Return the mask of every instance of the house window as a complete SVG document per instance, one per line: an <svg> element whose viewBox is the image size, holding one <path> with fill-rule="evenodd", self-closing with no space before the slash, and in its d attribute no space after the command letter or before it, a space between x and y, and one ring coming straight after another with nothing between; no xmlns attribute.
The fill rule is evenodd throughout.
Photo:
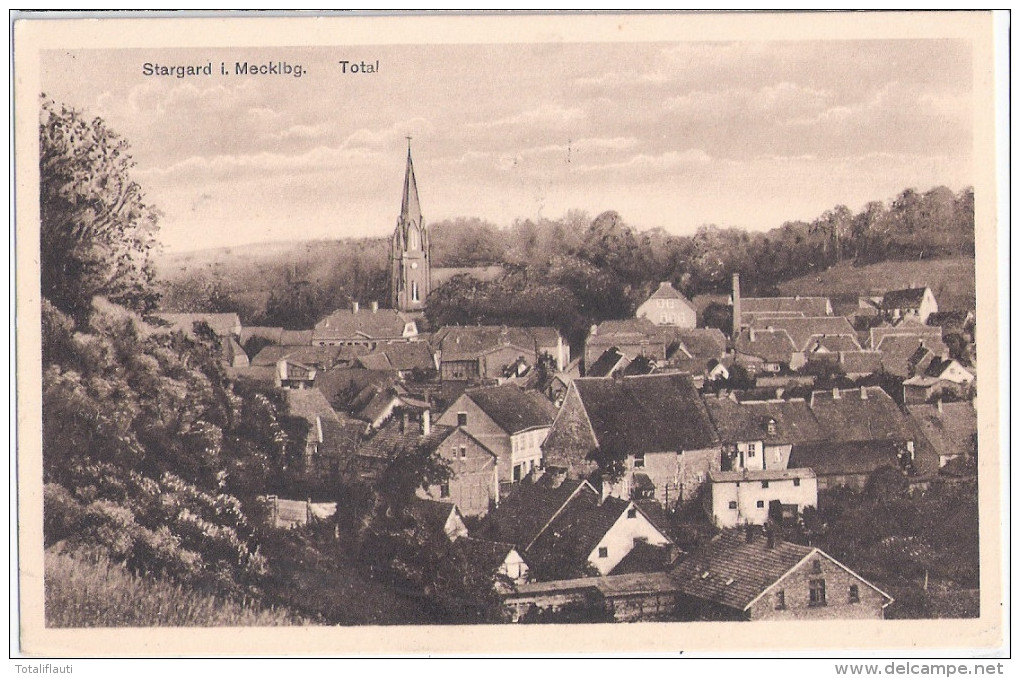
<svg viewBox="0 0 1020 678"><path fill-rule="evenodd" d="M444 483L440 485L440 498L448 498L450 495L450 488L449 483Z"/></svg>
<svg viewBox="0 0 1020 678"><path fill-rule="evenodd" d="M812 563L812 573L821 573L822 571L821 560L814 560Z"/></svg>
<svg viewBox="0 0 1020 678"><path fill-rule="evenodd" d="M737 509L737 502L735 501L730 501L728 505L730 510L731 509L733 510Z"/></svg>
<svg viewBox="0 0 1020 678"><path fill-rule="evenodd" d="M640 453L635 456L634 465L635 468L643 468L645 465L645 457L644 453Z"/></svg>
<svg viewBox="0 0 1020 678"><path fill-rule="evenodd" d="M767 422L767 433L771 435L775 435L777 431L777 425L775 419L769 419Z"/></svg>
<svg viewBox="0 0 1020 678"><path fill-rule="evenodd" d="M463 427L467 426L468 420L468 416L466 412L459 412L457 415L457 426Z"/></svg>
<svg viewBox="0 0 1020 678"><path fill-rule="evenodd" d="M757 508L762 509L760 508L764 508L764 501L762 500L758 500L756 503Z"/></svg>
<svg viewBox="0 0 1020 678"><path fill-rule="evenodd" d="M763 489L768 489L769 487L769 481L762 481L762 483L761 484Z"/></svg>
<svg viewBox="0 0 1020 678"><path fill-rule="evenodd" d="M755 457L755 448L752 446L748 448L747 455L748 458L752 458Z"/></svg>
<svg viewBox="0 0 1020 678"><path fill-rule="evenodd" d="M813 579L809 581L809 606L826 606L825 580L824 579Z"/></svg>
<svg viewBox="0 0 1020 678"><path fill-rule="evenodd" d="M467 455L467 450L466 446L461 446L459 449L459 455L461 459L465 459Z"/></svg>
<svg viewBox="0 0 1020 678"><path fill-rule="evenodd" d="M513 481L521 481L521 475L522 465L515 465L513 468Z"/></svg>
<svg viewBox="0 0 1020 678"><path fill-rule="evenodd" d="M853 604L860 602L859 589L858 585L852 583L849 587L848 603Z"/></svg>
<svg viewBox="0 0 1020 678"><path fill-rule="evenodd" d="M628 510L627 514L627 518L630 519L635 519L637 516L637 510L634 506Z"/></svg>
<svg viewBox="0 0 1020 678"><path fill-rule="evenodd" d="M608 556L608 547L599 547L598 554L599 552L599 558L607 558Z"/></svg>
<svg viewBox="0 0 1020 678"><path fill-rule="evenodd" d="M801 483L799 478L794 478L793 480L793 484L795 487L799 487Z"/></svg>
<svg viewBox="0 0 1020 678"><path fill-rule="evenodd" d="M786 608L785 590L778 590L775 594L775 610L785 610Z"/></svg>

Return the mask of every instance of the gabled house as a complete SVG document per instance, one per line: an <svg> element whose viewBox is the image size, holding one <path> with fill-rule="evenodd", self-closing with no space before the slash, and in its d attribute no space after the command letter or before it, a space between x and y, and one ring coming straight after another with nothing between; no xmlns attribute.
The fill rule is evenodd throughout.
<svg viewBox="0 0 1020 678"><path fill-rule="evenodd" d="M459 539L468 536L468 531L460 511L456 505L452 503L415 497L410 500L408 507L408 512L415 522L436 534L444 534L451 542L455 542Z"/></svg>
<svg viewBox="0 0 1020 678"><path fill-rule="evenodd" d="M897 321L903 319L915 320L922 324L926 323L931 314L938 311L938 304L930 288L926 287L911 287L906 289L890 291L884 294L881 306L882 315L890 321Z"/></svg>
<svg viewBox="0 0 1020 678"><path fill-rule="evenodd" d="M948 349L940 337L928 334L903 333L899 334L883 333L878 341L876 350L882 354L882 368L886 373L903 378L915 376L920 364L922 372L933 359L948 357ZM875 330L885 328L873 328L873 340L875 340Z"/></svg>
<svg viewBox="0 0 1020 678"><path fill-rule="evenodd" d="M353 302L351 309L342 309L335 311L315 324L312 335L311 343L318 346L336 345L376 347L380 342L407 341L416 339L418 332L417 324L411 316L392 309L380 309L377 302L373 302L369 310L361 309L358 302Z"/></svg>
<svg viewBox="0 0 1020 678"><path fill-rule="evenodd" d="M975 326L975 317L973 312L968 310L955 310L953 311L938 311L930 314L926 323L930 326L937 326L941 328L944 335L951 333L969 335L972 339Z"/></svg>
<svg viewBox="0 0 1020 678"><path fill-rule="evenodd" d="M700 377L709 380L728 377L728 370L725 364L726 359L726 338L718 328L681 329L675 332L673 343L667 349L668 354L665 367L671 370L691 373L695 378Z"/></svg>
<svg viewBox="0 0 1020 678"><path fill-rule="evenodd" d="M509 543L492 541L467 536L455 540L455 548L461 552L466 562L477 571L493 578L494 589L502 593L512 591L516 585L528 580L530 568L515 546Z"/></svg>
<svg viewBox="0 0 1020 678"><path fill-rule="evenodd" d="M499 481L508 484L518 482L536 468L541 468L543 464L541 445L556 416L557 408L537 391L526 391L514 385L506 385L468 389L457 398L437 420L438 424L462 428L477 439L496 455L499 461Z"/></svg>
<svg viewBox="0 0 1020 678"><path fill-rule="evenodd" d="M799 545L760 535L758 530L749 527L744 530L727 530L702 545L680 562L670 575L684 597L678 605L688 620L717 620L740 621L815 619L883 619L885 609L894 601L890 596L818 548Z"/></svg>
<svg viewBox="0 0 1020 678"><path fill-rule="evenodd" d="M691 302L673 287L669 281L660 282L658 289L643 303L638 307L635 314L635 318L646 318L658 325L667 325L685 328L695 328L697 323L697 310Z"/></svg>
<svg viewBox="0 0 1020 678"><path fill-rule="evenodd" d="M433 335L432 342L436 352L441 378L445 381L480 381L491 380L500 381L521 375L537 365L540 358L546 355L552 361L552 369L564 369L569 362L569 347L556 329L544 327L470 326L450 326L442 328Z"/></svg>
<svg viewBox="0 0 1020 678"><path fill-rule="evenodd" d="M667 348L672 341L672 333L666 328L657 326L647 318L636 318L627 320L608 320L592 327L586 340L584 353L585 377L588 368L609 349L615 348L631 360L641 356L660 361L666 360Z"/></svg>
<svg viewBox="0 0 1020 678"><path fill-rule="evenodd" d="M316 389L304 389L300 390L284 390L289 415L302 418L309 425L303 458L304 467L307 472L315 470L322 472L334 472L335 461L346 453L353 444L347 418L342 419L333 409L320 391Z"/></svg>
<svg viewBox="0 0 1020 678"><path fill-rule="evenodd" d="M785 330L764 330L751 327L740 331L734 341L734 362L744 368L751 375L764 374L773 374L790 369L796 350L793 340Z"/></svg>
<svg viewBox="0 0 1020 678"><path fill-rule="evenodd" d="M551 470L536 478L521 483L487 519L484 531L492 538L514 544L528 562L533 577L539 579L567 579L592 573L607 574L638 544L665 545L672 543L644 514L642 510L632 501L603 496L586 481L568 479L563 469Z"/></svg>
<svg viewBox="0 0 1020 678"><path fill-rule="evenodd" d="M586 374L587 377L598 378L607 378L621 372L631 361L615 346L608 349L592 363L588 367Z"/></svg>
<svg viewBox="0 0 1020 678"><path fill-rule="evenodd" d="M706 498L706 512L717 527L726 528L748 524L763 525L770 519L782 523L793 523L807 507L817 507L817 479L814 471L809 468L727 471L713 471L709 473L710 493Z"/></svg>
<svg viewBox="0 0 1020 678"><path fill-rule="evenodd" d="M907 410L924 437L924 442L928 444L937 456L939 469L954 459L972 457L977 453L977 413L971 402L944 402L940 400L935 404L908 405Z"/></svg>
<svg viewBox="0 0 1020 678"><path fill-rule="evenodd" d="M568 468L571 474L580 478L596 469L595 454L620 465L618 477L602 480L612 486L611 493L617 497L630 498L635 490L650 492L660 504L672 507L676 502L692 500L706 480L708 471L719 468L720 442L690 375L681 372L615 379L578 378L573 381L543 447L548 464Z"/></svg>
<svg viewBox="0 0 1020 678"><path fill-rule="evenodd" d="M404 380L415 373L425 375L438 370L438 364L427 342L423 341L414 342L388 342L377 344L373 350L354 358L353 363L354 367L382 371L391 371Z"/></svg>

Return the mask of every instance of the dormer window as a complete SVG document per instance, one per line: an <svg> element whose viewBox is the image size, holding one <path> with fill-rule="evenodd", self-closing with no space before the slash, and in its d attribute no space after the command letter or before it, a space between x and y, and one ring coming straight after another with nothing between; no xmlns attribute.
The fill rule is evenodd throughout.
<svg viewBox="0 0 1020 678"><path fill-rule="evenodd" d="M766 430L769 435L775 435L777 431L777 424L775 419L770 418L766 420Z"/></svg>

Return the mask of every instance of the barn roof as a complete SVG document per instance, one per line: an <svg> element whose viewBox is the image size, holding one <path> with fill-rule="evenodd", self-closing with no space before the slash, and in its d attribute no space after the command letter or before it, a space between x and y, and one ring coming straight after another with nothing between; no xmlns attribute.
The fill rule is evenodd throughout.
<svg viewBox="0 0 1020 678"><path fill-rule="evenodd" d="M740 332L736 339L734 349L735 353L759 358L766 362L775 363L789 363L795 348L792 338L785 330L777 330L745 329Z"/></svg>
<svg viewBox="0 0 1020 678"><path fill-rule="evenodd" d="M789 318L760 318L756 319L753 326L757 329L768 329L785 330L789 335L797 351L804 351L810 348L812 339L818 339L832 335L842 335L851 337L851 348L858 348L856 341L856 333L852 326L845 317L835 316L821 316L817 317Z"/></svg>
<svg viewBox="0 0 1020 678"><path fill-rule="evenodd" d="M551 426L558 410L551 402L539 393L534 391L525 391L514 385L507 384L496 386L465 390L465 395L469 398L504 431L510 435L535 428Z"/></svg>
<svg viewBox="0 0 1020 678"><path fill-rule="evenodd" d="M887 310L908 308L913 309L919 308L928 287L915 287L887 292L883 297L882 308Z"/></svg>
<svg viewBox="0 0 1020 678"><path fill-rule="evenodd" d="M535 351L539 336L544 347L550 341L549 332L552 328L537 328L498 326L448 326L440 329L433 337L433 343L442 353L443 361L473 360L487 353L505 346L511 346L531 352Z"/></svg>
<svg viewBox="0 0 1020 678"><path fill-rule="evenodd" d="M703 402L689 374L675 373L608 379L580 378L573 381L573 386L581 399L594 433L598 446L611 455L619 455L700 449L716 445L718 438Z"/></svg>
<svg viewBox="0 0 1020 678"><path fill-rule="evenodd" d="M890 440L905 441L913 438L906 416L888 394L879 387L861 387L857 389L835 389L831 391L816 391L812 393L810 407L828 440L845 442Z"/></svg>

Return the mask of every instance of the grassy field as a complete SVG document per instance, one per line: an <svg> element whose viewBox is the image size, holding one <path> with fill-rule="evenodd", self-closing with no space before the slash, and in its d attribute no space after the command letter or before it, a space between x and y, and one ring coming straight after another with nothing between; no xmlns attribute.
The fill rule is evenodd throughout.
<svg viewBox="0 0 1020 678"><path fill-rule="evenodd" d="M954 257L942 259L911 261L888 261L859 267L849 263L843 263L816 274L793 279L778 285L784 295L819 295L828 296L834 300L856 298L858 294L870 291L881 292L909 287L912 283L921 286L926 285L931 288L941 310L962 310L975 308L975 260L971 257Z"/></svg>
<svg viewBox="0 0 1020 678"><path fill-rule="evenodd" d="M183 589L179 586L160 580L145 580L134 576L121 567L107 562L94 563L74 558L67 554L48 551L45 555L45 609L47 626L72 628L97 627L203 626L272 626L302 624L302 620L283 610L260 610Z"/></svg>

